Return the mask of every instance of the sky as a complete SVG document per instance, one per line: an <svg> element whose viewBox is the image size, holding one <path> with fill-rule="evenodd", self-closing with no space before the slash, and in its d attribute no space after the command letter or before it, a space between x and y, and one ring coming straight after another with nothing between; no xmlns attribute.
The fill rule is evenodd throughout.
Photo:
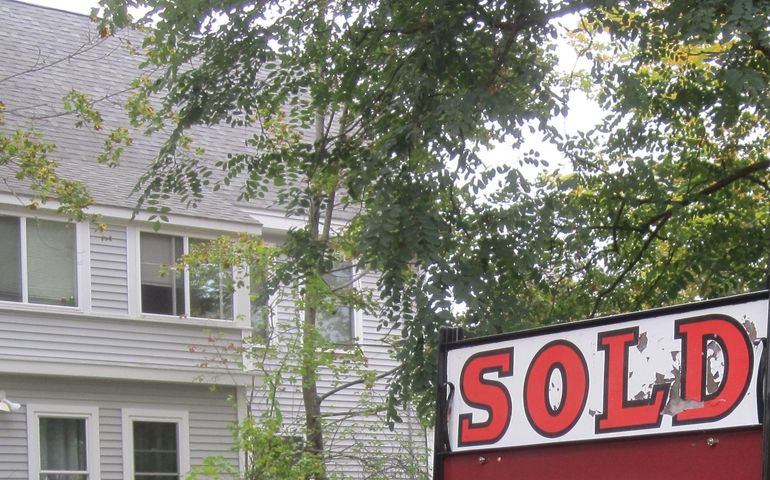
<svg viewBox="0 0 770 480"><path fill-rule="evenodd" d="M570 101L570 113L563 121L561 128L566 132L574 132L579 129L597 123L601 115L600 109L593 103L578 95ZM507 164L517 167L520 156L520 152L514 151L507 143L499 143L482 153L481 157L488 166ZM28 3L84 14L90 14L92 8L98 6L98 0L18 0ZM557 169L564 170L568 169L565 160L552 145L544 144L538 136L532 136L524 145L523 151L534 149L540 152L542 158L548 160L551 169ZM558 49L560 60L560 68L571 69L575 66L576 58L573 50L565 45ZM524 169L525 176L532 178L536 176L540 170L529 167Z"/></svg>

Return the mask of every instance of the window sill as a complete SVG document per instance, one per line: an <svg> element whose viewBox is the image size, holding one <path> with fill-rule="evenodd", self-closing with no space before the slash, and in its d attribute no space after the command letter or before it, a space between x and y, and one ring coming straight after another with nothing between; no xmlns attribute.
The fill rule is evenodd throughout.
<svg viewBox="0 0 770 480"><path fill-rule="evenodd" d="M199 325L205 327L228 328L240 329L241 330L250 328L249 322L242 322L235 320L212 319L197 317L183 317L171 315L144 313L139 313L137 318L128 317L136 320L159 323L186 325Z"/></svg>
<svg viewBox="0 0 770 480"><path fill-rule="evenodd" d="M36 312L65 313L84 313L80 306L72 306L60 305L17 302L13 301L4 301L0 301L0 309L6 310L12 310Z"/></svg>
<svg viewBox="0 0 770 480"><path fill-rule="evenodd" d="M244 330L250 328L248 323L235 320L220 320L200 318L182 318L174 316L145 314L133 315L123 315L107 314L96 312L85 312L79 307L58 306L41 304L34 304L0 301L0 312L5 311L29 314L48 314L66 317L98 321L109 320L125 322L138 322L165 325L177 325L191 327L224 329L225 330Z"/></svg>

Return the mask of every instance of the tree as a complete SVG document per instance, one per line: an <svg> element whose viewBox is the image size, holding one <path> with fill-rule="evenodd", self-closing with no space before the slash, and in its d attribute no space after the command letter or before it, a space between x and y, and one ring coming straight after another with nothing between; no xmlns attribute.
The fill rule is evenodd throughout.
<svg viewBox="0 0 770 480"><path fill-rule="evenodd" d="M148 30L143 45L148 64L159 73L141 79L130 107L134 120L154 133L166 128L172 133L145 178L143 199L149 204L170 193L194 201L206 190L243 179L241 194L246 199L261 195L268 188L279 187L280 201L291 214L308 219L304 228L291 231L284 250L293 277L303 282L298 303L304 306L303 343L316 346L315 326L322 296L313 290L337 261L354 258L362 265L380 272L384 328L403 328L405 338L430 338L435 334L435 317L422 289L435 288L434 274L449 267L442 255L451 250L461 236L471 238L473 234L461 220L472 201L472 190L482 188L489 178L477 154L479 146L507 135L521 141L520 125L532 120L544 122L557 107L549 91L553 59L548 53L548 40L556 29L548 22L583 8L583 2L502 2L490 5L461 2L439 6L433 2L260 2L253 6L239 2L218 2L104 1L103 33L131 25ZM235 153L217 165L223 175L218 181L210 168L195 161L190 126L220 123L253 129L246 152ZM309 451L321 455L324 444L314 347L302 359L302 384ZM332 222L342 210L351 218L344 228L335 232ZM127 9L133 6L147 9L142 18L133 22ZM417 359L427 350L419 345L412 353ZM309 128L316 132L312 139L300 134Z"/></svg>
<svg viewBox="0 0 770 480"><path fill-rule="evenodd" d="M194 162L175 161L191 141L186 133L191 125L223 123L254 128L248 151L234 154L218 165L224 184L245 176L241 195L250 199L276 184L281 190L280 200L291 213L308 218L306 226L291 233L286 249L296 276L311 285L343 257L380 271L384 328L403 328L398 356L404 362L393 392L405 399L417 395L423 412L429 411L434 339L438 324L461 323L475 333L487 333L732 292L761 285L767 252L767 158L768 2L657 1L379 2L180 2L104 0L104 32L132 24L148 30L144 45L148 64L161 70L141 83L131 105L135 120L155 132L167 126L172 134L144 180L145 201L170 193L193 199L204 194L211 170ZM505 138L519 146L527 128L538 128L572 160L574 173L543 177L535 188L516 170L486 168L477 155L480 146ZM564 136L555 126L576 80L592 93L608 113L599 127L575 136ZM560 35L574 38L594 67L584 75L562 75L554 70L553 44ZM313 369L306 369L303 383L310 451L324 449ZM508 184L487 202L475 195L501 176ZM319 303L305 300L305 336L313 330ZM351 212L345 229L334 232L331 221L340 210ZM578 28L568 32L558 22L570 15L579 16ZM134 23L128 14L128 6L146 7L148 13ZM305 139L297 132L313 127L315 137ZM522 162L539 163L537 155L526 155Z"/></svg>
<svg viewBox="0 0 770 480"><path fill-rule="evenodd" d="M593 91L608 114L602 123L586 137L567 139L564 146L576 168L570 199L577 209L572 215L573 222L592 238L593 271L602 270L606 280L597 284L589 314L723 295L764 286L767 257L767 186L769 161L767 137L768 119L767 85L770 72L770 52L766 27L770 6L764 2L747 3L678 1L661 3L621 2L609 9L589 11L582 21L584 41L594 43Z"/></svg>

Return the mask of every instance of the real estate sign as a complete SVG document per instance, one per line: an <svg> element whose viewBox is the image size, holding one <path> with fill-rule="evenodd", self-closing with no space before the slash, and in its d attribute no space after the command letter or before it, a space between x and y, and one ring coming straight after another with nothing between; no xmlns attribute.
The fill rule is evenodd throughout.
<svg viewBox="0 0 770 480"><path fill-rule="evenodd" d="M613 439L721 430L757 429L762 420L761 390L768 320L767 292L565 325L521 333L453 342L445 345L445 397L445 454L554 445L559 443L582 444Z"/></svg>

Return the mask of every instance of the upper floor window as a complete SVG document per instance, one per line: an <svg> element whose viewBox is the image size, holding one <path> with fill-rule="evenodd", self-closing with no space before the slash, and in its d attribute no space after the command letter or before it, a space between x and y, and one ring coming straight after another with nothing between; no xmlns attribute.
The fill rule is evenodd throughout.
<svg viewBox="0 0 770 480"><path fill-rule="evenodd" d="M40 304L78 306L77 286L76 226L72 223L16 217L0 216L0 285L0 300Z"/></svg>
<svg viewBox="0 0 770 480"><path fill-rule="evenodd" d="M190 251L190 247L205 240L143 232L140 236L141 280L141 309L143 313L151 313L213 319L233 319L233 284L232 273L218 265L210 264L198 265L180 272L175 267L183 255Z"/></svg>
<svg viewBox="0 0 770 480"><path fill-rule="evenodd" d="M332 343L342 345L351 343L355 337L354 324L354 311L352 307L348 305L338 305L334 311L327 311L322 308L318 310L316 326L322 336ZM352 288L354 281L354 270L352 266L336 265L333 270L325 274L323 278L332 290L338 290Z"/></svg>

